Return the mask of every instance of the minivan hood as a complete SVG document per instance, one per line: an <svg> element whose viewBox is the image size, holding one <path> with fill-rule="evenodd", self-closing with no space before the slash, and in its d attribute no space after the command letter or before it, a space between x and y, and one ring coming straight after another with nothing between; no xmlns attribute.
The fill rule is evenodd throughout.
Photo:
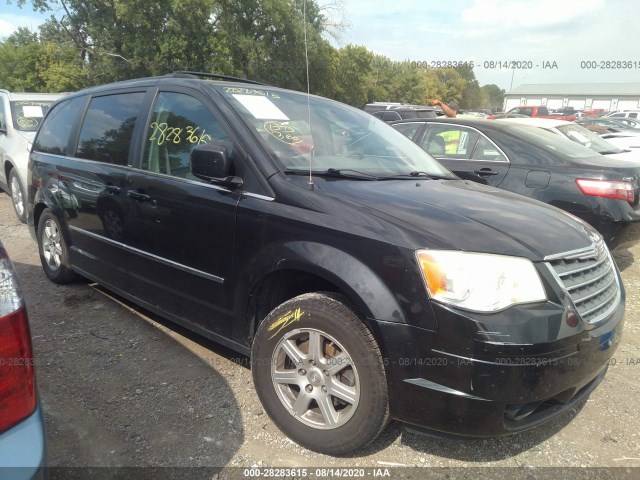
<svg viewBox="0 0 640 480"><path fill-rule="evenodd" d="M566 212L520 195L462 180L391 180L369 181L319 178L314 180L317 191L323 191L338 199L344 209L346 199L369 209L371 213L376 214L410 229L424 238L424 244L413 248L450 249L521 256L537 262L547 256L591 246L594 238L601 237L592 227Z"/></svg>

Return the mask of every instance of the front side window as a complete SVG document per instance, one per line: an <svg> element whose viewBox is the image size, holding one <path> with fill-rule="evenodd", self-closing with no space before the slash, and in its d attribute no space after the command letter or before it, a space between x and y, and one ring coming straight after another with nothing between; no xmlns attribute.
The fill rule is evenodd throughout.
<svg viewBox="0 0 640 480"><path fill-rule="evenodd" d="M145 136L145 147L142 166L143 170L196 180L200 180L191 174L190 167L190 158L192 150L199 145L207 144L218 141L230 141L229 137L218 121L208 109L198 100L190 95L172 92L161 92L156 100L151 120L147 128Z"/></svg>
<svg viewBox="0 0 640 480"><path fill-rule="evenodd" d="M81 158L118 165L128 165L129 150L136 120L145 95L145 92L135 92L97 97L93 98L85 117L80 133L76 156Z"/></svg>
<svg viewBox="0 0 640 480"><path fill-rule="evenodd" d="M66 155L71 130L86 101L86 97L77 97L70 100L63 101L54 107L44 121L38 133L34 143L34 151L38 151L53 154Z"/></svg>
<svg viewBox="0 0 640 480"><path fill-rule="evenodd" d="M476 131L468 128L456 125L432 125L422 142L421 147L433 156L445 158L469 159L479 135Z"/></svg>
<svg viewBox="0 0 640 480"><path fill-rule="evenodd" d="M36 131L40 125L45 114L50 107L54 102L53 100L47 101L21 100L19 101L10 101L13 120L14 128L21 131Z"/></svg>

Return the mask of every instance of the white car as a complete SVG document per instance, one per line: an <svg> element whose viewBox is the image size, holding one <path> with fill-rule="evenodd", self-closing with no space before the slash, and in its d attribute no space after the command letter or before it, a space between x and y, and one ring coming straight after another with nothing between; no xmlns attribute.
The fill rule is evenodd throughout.
<svg viewBox="0 0 640 480"><path fill-rule="evenodd" d="M640 118L640 110L615 110L617 111L613 111L606 114L605 117L618 118Z"/></svg>
<svg viewBox="0 0 640 480"><path fill-rule="evenodd" d="M37 130L45 113L48 109L62 94L12 93L5 90L0 90L0 166L0 188L4 190L11 195L14 208L17 216L22 222L26 222L27 166L30 149Z"/></svg>
<svg viewBox="0 0 640 480"><path fill-rule="evenodd" d="M640 136L621 132L608 135L602 137L578 124L577 123L560 120L537 118L507 118L505 119L495 120L501 122L517 123L535 126L549 131L565 137L573 141L589 148L601 154L624 160L640 161Z"/></svg>

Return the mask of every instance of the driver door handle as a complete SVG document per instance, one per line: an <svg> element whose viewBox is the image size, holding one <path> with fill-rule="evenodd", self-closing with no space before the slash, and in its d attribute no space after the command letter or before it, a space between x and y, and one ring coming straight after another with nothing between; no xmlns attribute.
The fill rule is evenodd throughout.
<svg viewBox="0 0 640 480"><path fill-rule="evenodd" d="M148 195L135 190L130 190L127 192L127 196L135 200L142 202L147 202L151 200L151 197Z"/></svg>
<svg viewBox="0 0 640 480"><path fill-rule="evenodd" d="M485 167L478 170L474 170L474 173L480 176L481 177L496 175L498 175L498 172L497 172Z"/></svg>

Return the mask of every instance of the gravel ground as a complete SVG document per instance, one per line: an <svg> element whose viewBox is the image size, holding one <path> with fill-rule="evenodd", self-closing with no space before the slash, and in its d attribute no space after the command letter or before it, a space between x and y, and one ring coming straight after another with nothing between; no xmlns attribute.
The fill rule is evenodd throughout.
<svg viewBox="0 0 640 480"><path fill-rule="evenodd" d="M627 293L626 332L605 379L588 400L571 412L539 428L506 438L486 440L445 440L409 433L399 423L392 423L383 435L365 450L349 458L334 458L314 453L298 446L280 433L261 408L253 388L247 358L136 308L85 281L62 287L48 281L41 269L35 243L24 226L15 219L8 195L0 193L0 236L20 276L30 315L39 386L47 424L50 466L59 467L309 467L362 467L391 468L391 476L447 478L517 478L516 471L524 478L541 478L546 471L552 479L558 475L541 467L607 467L599 470L579 470L579 478L640 478L640 457L640 264L633 261L640 252L640 245L615 250L614 255L622 271ZM436 469L432 467L483 467L479 470ZM393 470L396 465L418 469ZM517 467L511 470L484 467Z"/></svg>

